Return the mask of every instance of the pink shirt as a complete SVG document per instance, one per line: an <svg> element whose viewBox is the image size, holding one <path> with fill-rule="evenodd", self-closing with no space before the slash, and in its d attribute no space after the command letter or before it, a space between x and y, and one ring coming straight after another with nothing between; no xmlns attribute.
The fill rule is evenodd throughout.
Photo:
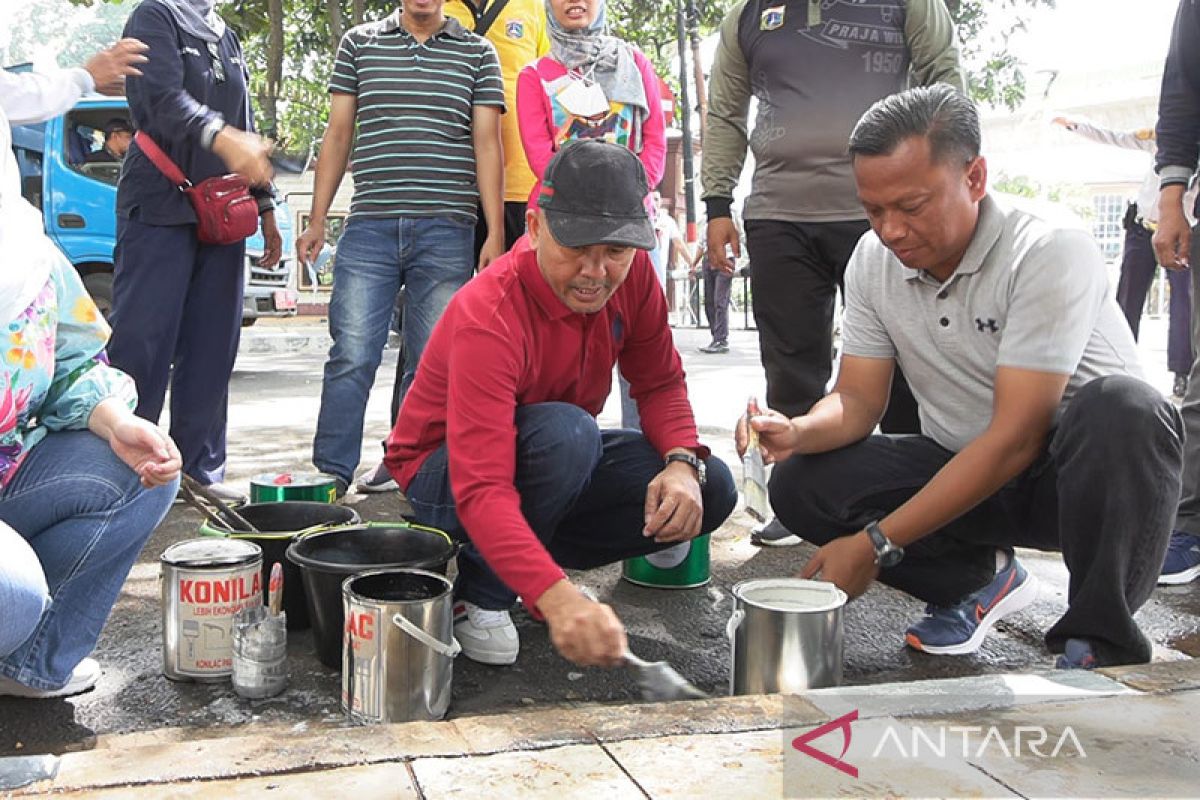
<svg viewBox="0 0 1200 800"><path fill-rule="evenodd" d="M568 114L546 91L545 85L567 74L567 69L551 56L544 56L523 69L517 79L517 113L522 142L528 162L538 180L530 195L529 208L535 207L545 169L562 142L579 137L579 127L591 127L588 135L628 145L630 110L617 103L612 104L609 116L602 121L579 119ZM643 78L649 111L642 123L642 148L639 157L646 171L648 185L653 190L660 182L665 172L666 154L666 135L659 88L660 83L652 64L641 52L633 48L634 58Z"/></svg>

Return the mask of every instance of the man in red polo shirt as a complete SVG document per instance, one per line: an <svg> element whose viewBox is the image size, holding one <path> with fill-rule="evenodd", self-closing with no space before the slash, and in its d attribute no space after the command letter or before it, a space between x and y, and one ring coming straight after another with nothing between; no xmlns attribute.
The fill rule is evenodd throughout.
<svg viewBox="0 0 1200 800"><path fill-rule="evenodd" d="M458 560L454 629L466 655L487 664L512 664L520 646L508 610L518 596L549 624L551 639L561 655L580 665L615 666L627 647L623 627L611 608L587 598L564 577L563 568L589 568L669 548L716 529L732 511L737 496L730 470L699 442L681 365L667 322L667 309L647 252L657 241L643 202L649 190L641 163L627 148L584 139L565 146L549 165L537 209L527 212L528 235L455 295L430 337L418 372L387 444L386 465L405 492L420 522L441 528L467 543ZM600 430L595 419L609 394L615 363L630 382L645 431Z"/></svg>

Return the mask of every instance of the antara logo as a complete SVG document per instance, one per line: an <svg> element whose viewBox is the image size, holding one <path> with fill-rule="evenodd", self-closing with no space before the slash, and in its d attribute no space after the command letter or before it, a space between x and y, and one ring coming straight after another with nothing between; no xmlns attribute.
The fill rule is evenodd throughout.
<svg viewBox="0 0 1200 800"><path fill-rule="evenodd" d="M885 755L907 759L948 758L961 753L962 758L980 758L989 753L997 753L1006 758L1057 758L1062 755L1087 758L1087 754L1072 727L1067 726L1056 734L1044 726L1017 726L1007 733L995 725L985 727L960 725L918 726L886 724L870 755L872 759ZM860 719L858 709L818 726L794 739L791 744L794 749L854 778L859 778L859 768L845 760L852 741L852 724ZM812 746L814 740L834 731L840 731L842 740L841 752L836 757Z"/></svg>

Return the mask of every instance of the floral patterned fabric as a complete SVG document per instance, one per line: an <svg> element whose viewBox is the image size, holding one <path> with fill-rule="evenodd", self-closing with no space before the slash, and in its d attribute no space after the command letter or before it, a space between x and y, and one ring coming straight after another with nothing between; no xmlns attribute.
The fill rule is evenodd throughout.
<svg viewBox="0 0 1200 800"><path fill-rule="evenodd" d="M117 396L132 409L136 404L136 392L132 379L108 365L103 349L111 331L83 286L73 267L63 258L58 258L45 286L29 307L0 330L0 488L11 480L26 453L52 430L85 429L92 410L104 399Z"/></svg>

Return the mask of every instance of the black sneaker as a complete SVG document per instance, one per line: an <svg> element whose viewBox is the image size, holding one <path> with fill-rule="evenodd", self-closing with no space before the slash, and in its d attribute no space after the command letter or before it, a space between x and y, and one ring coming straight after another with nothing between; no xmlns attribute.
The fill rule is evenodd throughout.
<svg viewBox="0 0 1200 800"><path fill-rule="evenodd" d="M392 491L398 491L398 485L382 461L379 464L359 479L355 486L358 493L380 493Z"/></svg>
<svg viewBox="0 0 1200 800"><path fill-rule="evenodd" d="M774 518L769 522L752 530L751 540L753 544L769 547L783 547L799 545L803 540L785 527L778 519Z"/></svg>
<svg viewBox="0 0 1200 800"><path fill-rule="evenodd" d="M707 345L697 348L698 352L709 354L723 354L729 352L729 347L727 342L723 341L714 341Z"/></svg>

